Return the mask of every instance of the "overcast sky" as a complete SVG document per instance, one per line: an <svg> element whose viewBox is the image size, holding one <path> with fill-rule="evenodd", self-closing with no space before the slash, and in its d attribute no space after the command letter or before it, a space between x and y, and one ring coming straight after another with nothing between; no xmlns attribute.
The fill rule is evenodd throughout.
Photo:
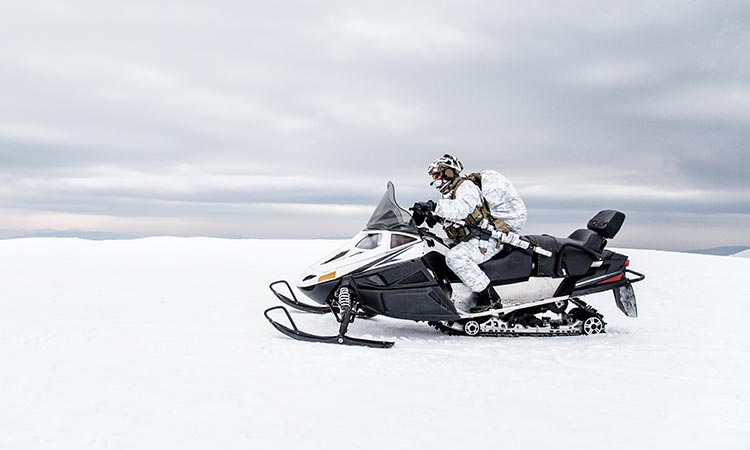
<svg viewBox="0 0 750 450"><path fill-rule="evenodd" d="M361 229L389 180L394 180L402 206L438 196L426 174L426 164L447 151L460 158L468 170L495 168L511 179L530 208L526 232L566 235L602 208L620 209L629 216L614 245L666 249L689 249L728 245L750 245L750 3L746 1L578 1L541 3L521 1L210 1L0 1L0 235L9 236L40 230L99 231L132 235L236 235L252 237L345 237Z"/></svg>

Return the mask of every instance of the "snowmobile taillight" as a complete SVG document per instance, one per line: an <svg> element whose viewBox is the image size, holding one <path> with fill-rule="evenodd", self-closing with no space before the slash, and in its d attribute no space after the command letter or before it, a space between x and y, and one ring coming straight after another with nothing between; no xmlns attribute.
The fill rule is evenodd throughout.
<svg viewBox="0 0 750 450"><path fill-rule="evenodd" d="M336 277L336 273L335 271L323 275L318 278L318 282L322 282L325 281L330 280Z"/></svg>
<svg viewBox="0 0 750 450"><path fill-rule="evenodd" d="M626 259L625 263L625 267L628 267L630 263L629 259Z"/></svg>
<svg viewBox="0 0 750 450"><path fill-rule="evenodd" d="M623 276L623 274L621 273L609 278L601 281L596 284L599 285L616 282L622 280Z"/></svg>

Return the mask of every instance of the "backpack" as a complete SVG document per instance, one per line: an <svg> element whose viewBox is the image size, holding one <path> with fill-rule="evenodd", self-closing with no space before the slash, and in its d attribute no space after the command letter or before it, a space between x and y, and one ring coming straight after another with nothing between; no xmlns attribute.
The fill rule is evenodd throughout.
<svg viewBox="0 0 750 450"><path fill-rule="evenodd" d="M474 183L481 191L486 206L489 210L494 221L495 228L499 231L505 232L509 231L518 232L525 223L527 215L525 204L512 184L508 179L498 172L493 170L483 170L483 171L469 174L463 178Z"/></svg>

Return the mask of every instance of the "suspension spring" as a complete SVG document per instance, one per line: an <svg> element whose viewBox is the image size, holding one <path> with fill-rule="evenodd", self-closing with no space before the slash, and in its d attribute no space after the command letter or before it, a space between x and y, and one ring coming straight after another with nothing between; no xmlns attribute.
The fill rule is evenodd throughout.
<svg viewBox="0 0 750 450"><path fill-rule="evenodd" d="M346 310L351 309L351 298L349 288L344 286L339 289L338 296L337 300L338 300L339 309L342 313Z"/></svg>

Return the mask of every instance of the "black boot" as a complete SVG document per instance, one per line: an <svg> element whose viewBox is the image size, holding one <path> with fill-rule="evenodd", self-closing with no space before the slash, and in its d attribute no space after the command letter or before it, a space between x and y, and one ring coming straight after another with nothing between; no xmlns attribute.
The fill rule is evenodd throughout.
<svg viewBox="0 0 750 450"><path fill-rule="evenodd" d="M477 313L487 311L491 309L498 309L502 307L500 299L498 295L492 287L489 284L483 291L477 293L477 297L476 306L472 307L470 310L471 313Z"/></svg>

